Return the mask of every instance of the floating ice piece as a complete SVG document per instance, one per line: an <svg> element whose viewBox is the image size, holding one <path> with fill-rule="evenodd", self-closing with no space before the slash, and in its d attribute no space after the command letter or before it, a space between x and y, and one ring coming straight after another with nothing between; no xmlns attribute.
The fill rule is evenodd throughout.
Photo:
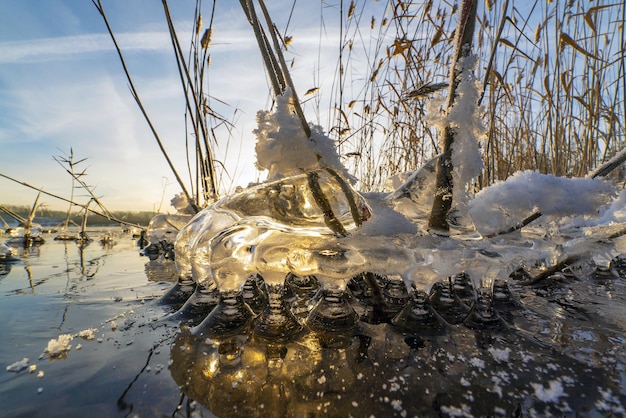
<svg viewBox="0 0 626 418"><path fill-rule="evenodd" d="M28 368L29 359L27 358L23 358L23 359L12 364L6 367L6 371L9 372L18 373Z"/></svg>
<svg viewBox="0 0 626 418"><path fill-rule="evenodd" d="M28 228L21 226L11 229L9 238L6 242L7 245L14 246L28 246L32 244L37 245L44 243L43 233L43 229L40 224L32 223L30 227Z"/></svg>
<svg viewBox="0 0 626 418"><path fill-rule="evenodd" d="M8 262L14 260L15 258L12 251L8 246L3 243L0 243L0 263L4 262Z"/></svg>
<svg viewBox="0 0 626 418"><path fill-rule="evenodd" d="M67 353L73 347L69 344L73 338L73 336L69 334L62 334L56 339L52 339L49 341L45 351L50 357L60 357Z"/></svg>

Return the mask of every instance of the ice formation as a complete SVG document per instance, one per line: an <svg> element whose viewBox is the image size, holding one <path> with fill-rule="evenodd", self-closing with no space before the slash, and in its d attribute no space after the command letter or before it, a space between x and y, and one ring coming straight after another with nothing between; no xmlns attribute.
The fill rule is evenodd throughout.
<svg viewBox="0 0 626 418"><path fill-rule="evenodd" d="M428 303L450 304L463 287L476 289L475 317L488 322L494 317L490 307L492 297L505 297L507 290L494 290L498 278L506 277L524 263L551 267L571 255L585 252L589 245L584 240L560 245L531 233L506 241L483 237L510 228L534 211L560 216L599 215L601 210L603 219L620 219L622 197L607 210L606 206L615 196L615 189L607 182L594 179L565 179L528 171L519 173L482 191L467 202L471 194L463 195L449 218L453 236L445 238L428 235L426 221L432 205L437 156L410 176L392 192L362 195L354 190L329 138L316 129L310 140L302 133L301 122L290 112L288 94L279 99L276 113L260 112L258 116L257 143L258 168L268 170L268 181L218 201L198 213L179 230L174 246L179 281L164 299L187 299L178 315L202 312L209 315L196 328L198 333L213 336L239 332L253 322L256 333L265 337L284 337L297 332L304 326L335 330L354 326L357 315L346 300L348 284L358 293L359 286L380 287L385 299L396 306L392 323L400 327L411 327L415 321L427 321ZM480 169L476 140L483 130L477 122L463 127L460 123L470 106L458 105L448 117L457 121L461 139L454 152L471 156L462 160L457 156L457 180L467 185ZM288 306L285 295L289 292L306 292L312 304L300 307ZM471 79L460 87L461 95L473 102ZM458 305L446 320L454 322L461 313ZM609 260L617 254L610 244L605 250ZM257 303L261 297L268 297L267 304ZM295 317L301 310L305 317Z"/></svg>

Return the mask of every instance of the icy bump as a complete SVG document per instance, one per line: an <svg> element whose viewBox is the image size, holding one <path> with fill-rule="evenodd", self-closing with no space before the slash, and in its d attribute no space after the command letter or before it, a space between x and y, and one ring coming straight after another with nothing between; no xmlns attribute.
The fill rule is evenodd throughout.
<svg viewBox="0 0 626 418"><path fill-rule="evenodd" d="M180 231L175 244L176 258L180 276L190 273L197 282L212 276L225 283L228 288L236 288L254 272L264 273L254 268L251 263L258 261L268 267L265 273L271 275L279 264L285 264L287 260L279 257L271 263L272 267L255 253L258 246L278 245L290 236L291 243L300 242L295 248L302 247L303 243L313 241L319 242L322 236L330 237L347 234L355 230L370 216L370 210L363 198L354 191L332 170L321 169L257 186L221 200L199 213ZM283 267L280 272L283 276L290 271Z"/></svg>
<svg viewBox="0 0 626 418"><path fill-rule="evenodd" d="M164 241L170 243L174 242L179 231L188 223L191 218L191 215L183 214L185 215L177 214L157 214L150 220L147 231L147 238L150 243L157 243Z"/></svg>
<svg viewBox="0 0 626 418"><path fill-rule="evenodd" d="M212 206L201 211L192 218L179 232L174 243L175 259L179 277L184 278L192 278L192 261L196 241L203 238L210 240L222 230L227 227L235 223L239 218L233 213L214 209ZM198 277L197 280L201 280L205 277Z"/></svg>

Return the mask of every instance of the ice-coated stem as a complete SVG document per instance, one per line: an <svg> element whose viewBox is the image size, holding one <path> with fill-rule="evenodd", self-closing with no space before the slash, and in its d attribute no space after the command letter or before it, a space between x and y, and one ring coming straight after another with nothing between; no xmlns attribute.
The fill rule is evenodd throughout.
<svg viewBox="0 0 626 418"><path fill-rule="evenodd" d="M455 129L447 125L443 133L443 152L437 167L435 193L429 224L429 228L435 232L444 235L449 235L449 226L447 219L452 203L453 190L452 177L452 146L455 136ZM457 64L460 59L469 55L471 50L477 11L477 0L463 0L461 8L461 17L457 27L455 39L455 52L450 73L451 81L449 86L447 110L451 109L454 103L456 95L456 90L460 82L460 75L462 68L457 68Z"/></svg>

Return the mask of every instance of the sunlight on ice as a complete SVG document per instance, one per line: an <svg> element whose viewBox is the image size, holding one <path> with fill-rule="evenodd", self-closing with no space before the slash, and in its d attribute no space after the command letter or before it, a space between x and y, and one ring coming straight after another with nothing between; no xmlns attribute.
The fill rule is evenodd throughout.
<svg viewBox="0 0 626 418"><path fill-rule="evenodd" d="M338 307L345 296L346 286L352 278L365 274L398 279L413 296L414 312L420 312L424 292L443 292L440 303L447 303L446 286L431 290L434 283L449 280L461 273L467 276L479 299L484 298L486 315L495 281L506 277L521 266L550 268L571 255L591 252L596 265L606 265L621 251L612 244L599 247L580 232L575 240L568 238L568 228L576 228L596 237L608 233L606 227L624 222L621 194L617 199L614 187L605 181L597 179L566 179L528 171L518 173L483 190L475 196L465 193L450 213L451 237L443 238L428 233L427 222L435 186L437 156L412 174L397 177L390 182L392 192L361 194L352 188L353 179L341 164L332 141L315 126L310 141L303 133L300 120L291 113L288 92L279 100L275 113L259 112L256 147L258 168L268 170L268 180L215 202L191 218L183 208L175 215L164 215L154 219L148 234L156 240L172 241L172 232L179 229L173 246L179 278L177 291L193 295L186 305L218 304L198 328L207 332L228 332L228 323L236 329L246 326L255 315L242 300L262 281L270 303L261 314L255 331L265 336L281 336L302 328L282 301L287 279L314 277L321 289L317 301L317 309L311 309L309 320L334 309L346 324L352 323L350 308ZM518 224L534 211L542 211L545 223L499 237L498 233ZM466 167L458 166L457 179L468 184L479 169L477 159L456 158L457 164L465 160ZM474 124L455 152L467 154L476 144L482 128ZM460 122L472 106L461 106L450 116ZM462 92L470 99L474 82L466 79ZM330 313L321 323L330 325Z"/></svg>

